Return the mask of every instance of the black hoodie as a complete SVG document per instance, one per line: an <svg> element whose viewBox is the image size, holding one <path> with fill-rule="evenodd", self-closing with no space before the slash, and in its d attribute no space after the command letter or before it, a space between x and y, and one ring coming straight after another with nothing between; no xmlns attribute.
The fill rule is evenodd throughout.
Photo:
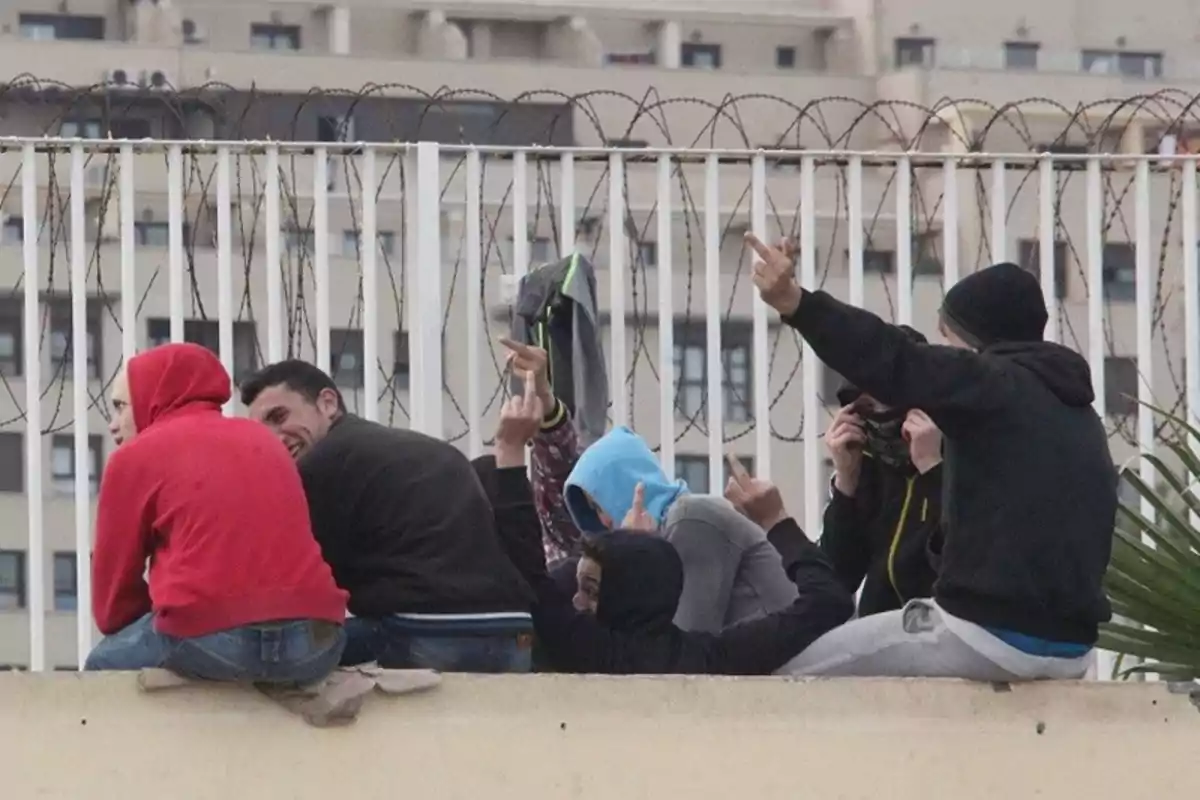
<svg viewBox="0 0 1200 800"><path fill-rule="evenodd" d="M547 574L539 524L531 488L524 468L496 469L494 498L497 530L512 559L535 592L536 599L531 612L540 647L552 669L562 672L612 674L700 674L763 675L773 673L823 634L850 619L854 609L852 597L840 583L825 556L790 518L768 532L769 541L779 550L789 575L800 589L799 599L788 609L711 634L682 631L672 623L683 584L683 566L673 545L660 537L620 531L596 536L591 541L603 560L596 616L575 611L569 593Z"/></svg>
<svg viewBox="0 0 1200 800"><path fill-rule="evenodd" d="M915 343L898 328L821 292L805 292L797 311L784 322L797 329L824 363L882 402L892 406L921 408L945 434L942 558L933 596L947 612L982 626L1060 642L1094 645L1099 624L1112 616L1101 584L1109 561L1117 504L1117 479L1102 421L1090 406L1094 399L1088 363L1076 352L1047 342L1001 343L978 351Z"/></svg>

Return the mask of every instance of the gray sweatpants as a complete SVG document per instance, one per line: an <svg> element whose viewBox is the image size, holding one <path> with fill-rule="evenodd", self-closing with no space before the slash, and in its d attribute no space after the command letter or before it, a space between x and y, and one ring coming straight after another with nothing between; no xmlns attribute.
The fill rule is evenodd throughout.
<svg viewBox="0 0 1200 800"><path fill-rule="evenodd" d="M955 678L992 682L1082 678L1091 666L1093 653L1073 659L1043 657L1026 654L1008 645L979 626L948 614L931 599L914 599L902 609L853 620L827 633L778 671L780 675Z"/></svg>

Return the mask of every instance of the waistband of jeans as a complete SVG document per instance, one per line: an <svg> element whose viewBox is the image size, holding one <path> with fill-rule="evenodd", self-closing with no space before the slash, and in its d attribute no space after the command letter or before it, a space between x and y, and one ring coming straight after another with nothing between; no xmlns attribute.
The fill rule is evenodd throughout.
<svg viewBox="0 0 1200 800"><path fill-rule="evenodd" d="M466 635L517 635L531 632L533 628L532 619L528 613L508 613L476 614L395 614L388 617L389 628L427 635L461 636Z"/></svg>

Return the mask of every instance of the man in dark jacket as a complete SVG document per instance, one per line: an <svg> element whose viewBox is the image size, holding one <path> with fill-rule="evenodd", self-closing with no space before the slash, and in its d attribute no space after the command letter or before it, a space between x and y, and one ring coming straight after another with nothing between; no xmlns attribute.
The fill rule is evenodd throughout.
<svg viewBox="0 0 1200 800"><path fill-rule="evenodd" d="M940 545L942 474L942 436L937 427L922 410L888 407L848 382L837 393L840 408L824 437L834 468L819 546L828 554L840 578L850 591L861 589L858 605L859 617L901 608L908 599L931 597ZM900 326L915 342L926 343L925 336L906 326Z"/></svg>
<svg viewBox="0 0 1200 800"><path fill-rule="evenodd" d="M1110 556L1117 501L1116 475L1103 424L1091 406L1094 398L1087 361L1066 347L1042 341L1048 315L1037 278L1013 264L999 264L966 277L946 293L939 326L950 347L921 344L871 313L843 304L824 292L803 290L796 282L791 244L772 249L750 234L746 240L759 255L753 278L762 298L805 338L821 360L888 406L924 409L945 435L944 545L933 600L912 600L901 610L859 619L816 643L788 667L802 674L941 676L1000 681L1080 677L1087 672L1099 625L1112 615L1101 584Z"/></svg>
<svg viewBox="0 0 1200 800"><path fill-rule="evenodd" d="M350 415L333 380L314 365L294 360L270 365L241 385L241 395L252 416L273 429L295 458L304 484L315 536L339 586L349 592L348 642L342 664L376 661L388 668L424 668L463 672L519 672L531 669L530 592L496 538L491 505L467 457L447 442L412 431L391 428Z"/></svg>

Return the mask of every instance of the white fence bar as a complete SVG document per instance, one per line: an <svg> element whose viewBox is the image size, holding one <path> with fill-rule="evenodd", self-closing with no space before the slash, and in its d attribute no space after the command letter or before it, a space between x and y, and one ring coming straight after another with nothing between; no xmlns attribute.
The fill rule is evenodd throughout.
<svg viewBox="0 0 1200 800"><path fill-rule="evenodd" d="M181 145L170 145L168 152L168 279L170 339L175 343L184 341L184 293L185 271L183 199L183 157Z"/></svg>
<svg viewBox="0 0 1200 800"><path fill-rule="evenodd" d="M332 361L330 327L329 225L328 214L328 149L324 147L314 148L313 163L313 255L316 313L316 350L317 366L328 374L332 374Z"/></svg>
<svg viewBox="0 0 1200 800"><path fill-rule="evenodd" d="M864 307L864 264L863 185L863 172L862 157L852 156L848 165L848 241L849 301L852 306Z"/></svg>
<svg viewBox="0 0 1200 800"><path fill-rule="evenodd" d="M750 370L753 381L753 396L755 443L755 464L757 477L767 480L771 478L771 438L769 377L767 365L770 361L768 307L756 293L752 303L752 345ZM766 164L764 155L756 154L752 162L751 202L752 230L763 242L768 241L767 220Z"/></svg>
<svg viewBox="0 0 1200 800"><path fill-rule="evenodd" d="M380 331L378 305L378 265L379 249L377 225L377 169L376 148L367 146L360 157L361 215L361 232L358 243L362 261L363 343L363 413L365 418L371 421L379 421L379 339Z"/></svg>
<svg viewBox="0 0 1200 800"><path fill-rule="evenodd" d="M722 311L721 304L721 224L719 182L719 160L717 155L711 154L706 157L705 167L704 216L705 298L706 344L707 412L709 471L709 484L711 492L722 492L724 487L724 367L722 355L721 332Z"/></svg>
<svg viewBox="0 0 1200 800"><path fill-rule="evenodd" d="M466 324L467 338L467 389L468 451L471 459L483 455L483 410L481 382L478 378L481 367L481 323L487 311L486 299L480 294L482 287L482 237L481 192L482 167L480 153L476 148L467 152L466 167L466 191L465 196L467 312Z"/></svg>
<svg viewBox="0 0 1200 800"><path fill-rule="evenodd" d="M1086 264L1088 293L1087 312L1088 358L1095 397L1093 407L1102 419L1107 419L1107 406L1105 392L1104 288L1103 275L1103 226L1104 202L1101 163L1098 159L1090 159L1087 164L1085 185L1086 193L1085 213L1086 217ZM1096 655L1096 677L1101 680L1110 680L1116 663L1115 655L1106 651L1098 651Z"/></svg>
<svg viewBox="0 0 1200 800"><path fill-rule="evenodd" d="M626 314L625 291L626 261L628 249L625 224L626 207L624 163L621 153L612 153L609 157L609 221L610 314L611 368L609 378L613 425L620 426L629 424L628 404L626 382L628 357L626 339Z"/></svg>
<svg viewBox="0 0 1200 800"><path fill-rule="evenodd" d="M226 371L232 378L235 374L233 312L232 233L231 211L232 207L230 163L230 152L228 147L222 146L217 150L217 273L218 295L218 355ZM235 403L231 400L224 405L223 411L228 416L232 416Z"/></svg>
<svg viewBox="0 0 1200 800"><path fill-rule="evenodd" d="M561 187L559 203L560 251L564 258L576 250L576 210L575 165L573 153L563 153L560 162L560 183Z"/></svg>
<svg viewBox="0 0 1200 800"><path fill-rule="evenodd" d="M1135 241L1136 295L1135 299L1136 329L1136 361L1138 374L1137 397L1139 404L1137 416L1137 437L1139 451L1144 454L1153 454L1156 448L1154 433L1155 424L1153 407L1154 401L1153 329L1154 303L1156 297L1153 267L1153 246L1151 224L1150 172L1148 162L1142 161L1136 166L1135 183ZM1140 463L1140 476L1147 484L1154 486L1157 480L1155 467L1145 458ZM1141 504L1141 513L1153 522L1157 516L1153 503L1143 497Z"/></svg>
<svg viewBox="0 0 1200 800"><path fill-rule="evenodd" d="M23 310L26 446L26 490L28 513L28 599L31 672L45 671L46 648L45 629L46 595L46 567L44 533L43 482L43 449L41 399L41 342L39 296L41 285L37 169L35 145L25 144L22 153L22 188L24 291Z"/></svg>
<svg viewBox="0 0 1200 800"><path fill-rule="evenodd" d="M282 360L284 356L283 283L282 277L280 199L279 146L271 143L266 149L265 214L265 240L267 307L267 361L272 363Z"/></svg>
<svg viewBox="0 0 1200 800"><path fill-rule="evenodd" d="M819 390L818 383L819 370L815 353L806 341L803 346L802 361L803 410L804 416L803 435L805 531L810 538L818 539L821 529L823 505L823 490L821 476L820 441L824 427L818 397ZM816 287L816 259L815 162L811 156L804 156L801 166L800 204L801 222L800 251L800 280L802 287ZM901 289L902 296L906 291L911 297L911 286Z"/></svg>
<svg viewBox="0 0 1200 800"><path fill-rule="evenodd" d="M960 276L959 253L959 231L958 182L957 161L953 158L947 158L943 165L943 192L942 205L943 227L943 286L946 291L959 281Z"/></svg>
<svg viewBox="0 0 1200 800"><path fill-rule="evenodd" d="M120 148L119 176L121 274L120 272L121 301L122 361L127 364L137 351L137 310L138 302L136 281L134 157L132 146L127 144Z"/></svg>
<svg viewBox="0 0 1200 800"><path fill-rule="evenodd" d="M1185 376L1186 418L1193 429L1200 429L1200 277L1197 273L1200 268L1200 226L1196 217L1200 206L1197 202L1197 176L1196 161L1188 160L1183 164L1182 197L1182 256L1184 291L1185 343ZM1200 453L1200 438L1189 436L1191 449ZM1200 526L1200 515L1189 511L1190 524L1194 526ZM1194 493L1200 488L1198 484L1192 487Z"/></svg>
<svg viewBox="0 0 1200 800"><path fill-rule="evenodd" d="M911 325L913 320L913 249L911 199L912 186L911 181L911 159L907 156L903 156L897 160L896 173L896 213L898 322L904 325Z"/></svg>
<svg viewBox="0 0 1200 800"><path fill-rule="evenodd" d="M1004 262L1008 260L1007 249L1007 232L1006 221L1008 200L1006 186L1005 163L1003 159L996 159L993 163L991 169L992 180L990 205L991 215L991 259L993 264Z"/></svg>
<svg viewBox="0 0 1200 800"><path fill-rule="evenodd" d="M657 264L658 308L659 330L660 460L668 480L675 480L675 404L673 278L673 208L672 185L673 163L670 155L660 155L657 164Z"/></svg>
<svg viewBox="0 0 1200 800"><path fill-rule="evenodd" d="M1055 214L1055 186L1054 163L1050 156L1046 155L1039 163L1039 254L1041 286L1049 317L1045 333L1046 341L1059 342L1059 266L1056 260L1056 240L1057 230Z"/></svg>
<svg viewBox="0 0 1200 800"><path fill-rule="evenodd" d="M442 297L441 211L437 200L441 191L439 145L423 141L416 146L416 195L426 201L418 203L417 224L416 283L413 287L417 301L413 309L415 323L410 331L410 339L416 348L412 374L410 397L421 397L420 418L414 418L413 428L439 438L444 435L443 412L442 319L443 306Z"/></svg>
<svg viewBox="0 0 1200 800"><path fill-rule="evenodd" d="M71 151L70 192L70 233L71 239L70 262L72 382L72 418L74 458L74 506L77 609L90 609L91 494L92 462L89 440L89 382L88 289L87 282L88 248L87 242L85 168L87 157L82 145L75 144ZM91 648L92 621L90 613L76 613L78 670Z"/></svg>
<svg viewBox="0 0 1200 800"><path fill-rule="evenodd" d="M513 163L513 180L511 200L513 233L513 244L512 251L514 276L519 279L527 274L531 261L529 239L530 233L528 219L528 170L527 157L525 151L519 151L514 154Z"/></svg>

